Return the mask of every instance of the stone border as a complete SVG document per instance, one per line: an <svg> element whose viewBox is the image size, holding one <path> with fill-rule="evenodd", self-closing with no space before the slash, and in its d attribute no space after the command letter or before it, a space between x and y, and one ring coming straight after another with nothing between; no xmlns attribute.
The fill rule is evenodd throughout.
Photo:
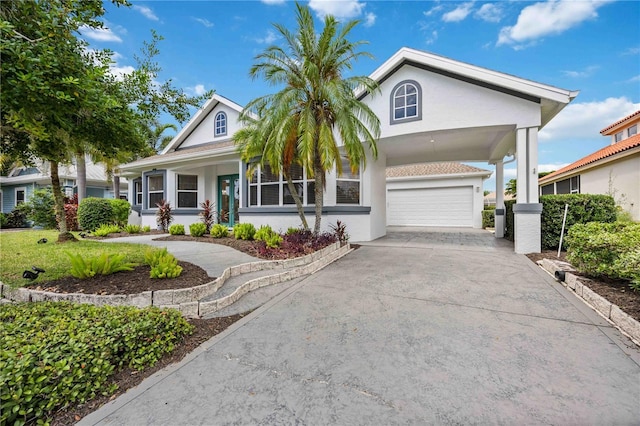
<svg viewBox="0 0 640 426"><path fill-rule="evenodd" d="M275 284L313 273L348 253L351 249L349 244L342 246L337 242L329 246L305 256L285 260L249 262L227 268L220 277L209 283L194 287L182 289L147 291L138 294L124 295L101 295L77 293L61 293L33 290L21 287L14 288L0 282L0 297L18 302L65 301L92 304L98 306L110 305L115 306L135 306L141 308L152 306L178 309L185 317L197 317L223 308L237 301L240 297L248 292L268 285ZM214 294L222 287L227 279L247 273L265 270L283 270L292 269L284 272L254 279L242 285L231 294L220 299L212 301L200 303L201 299ZM200 305L204 305L205 312L200 312Z"/></svg>
<svg viewBox="0 0 640 426"><path fill-rule="evenodd" d="M549 259L543 259L537 263L544 269L552 275L555 276L556 271L563 271L565 276L564 281L558 280L566 287L572 291L590 306L612 323L624 333L631 338L634 343L640 346L640 323L632 317L621 310L619 307L593 291L580 280L586 279L572 273L576 270L568 263Z"/></svg>

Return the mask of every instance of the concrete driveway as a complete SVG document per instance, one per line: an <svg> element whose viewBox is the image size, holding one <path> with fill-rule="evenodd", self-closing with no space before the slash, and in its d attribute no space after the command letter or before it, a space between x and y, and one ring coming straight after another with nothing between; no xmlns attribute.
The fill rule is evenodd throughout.
<svg viewBox="0 0 640 426"><path fill-rule="evenodd" d="M298 284L207 343L180 364L158 374L86 418L79 424L350 424L638 424L640 420L640 354L638 348L526 258L513 253L511 244L495 240L490 234L470 230L456 237L457 230L433 230L421 233L392 230L387 237L364 246ZM468 241L463 247L452 244L456 238Z"/></svg>

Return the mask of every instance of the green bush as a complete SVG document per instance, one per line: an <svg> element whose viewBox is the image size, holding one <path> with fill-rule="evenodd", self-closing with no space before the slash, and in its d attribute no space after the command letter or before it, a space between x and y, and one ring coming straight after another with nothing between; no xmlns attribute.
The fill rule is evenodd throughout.
<svg viewBox="0 0 640 426"><path fill-rule="evenodd" d="M190 235L196 237L200 237L204 235L206 231L206 224L201 222L199 223L194 223L189 226Z"/></svg>
<svg viewBox="0 0 640 426"><path fill-rule="evenodd" d="M228 237L229 232L227 226L220 224L216 224L211 227L211 229L210 234L215 238L219 238Z"/></svg>
<svg viewBox="0 0 640 426"><path fill-rule="evenodd" d="M36 189L24 204L27 214L27 219L33 222L35 225L43 227L45 229L54 229L57 227L57 223L54 208L54 199L52 191L49 189Z"/></svg>
<svg viewBox="0 0 640 426"><path fill-rule="evenodd" d="M294 227L289 227L286 232L286 235L292 235L298 233L301 229L302 228Z"/></svg>
<svg viewBox="0 0 640 426"><path fill-rule="evenodd" d="M175 278L179 276L182 272L183 268L177 264L177 259L169 254L169 255L161 257L156 265L152 266L150 273L150 278L155 279Z"/></svg>
<svg viewBox="0 0 640 426"><path fill-rule="evenodd" d="M150 232L151 230L151 229L150 225L146 225L142 227L142 232Z"/></svg>
<svg viewBox="0 0 640 426"><path fill-rule="evenodd" d="M133 224L128 224L124 226L123 230L128 233L131 234L137 234L141 232L142 232L142 226Z"/></svg>
<svg viewBox="0 0 640 426"><path fill-rule="evenodd" d="M483 228L495 228L495 209L489 210L486 209L482 211L482 224Z"/></svg>
<svg viewBox="0 0 640 426"><path fill-rule="evenodd" d="M253 238L257 241L267 241L265 240L270 237L275 233L272 228L268 225L263 225L254 233ZM234 227L234 231L235 233L235 229Z"/></svg>
<svg viewBox="0 0 640 426"><path fill-rule="evenodd" d="M248 240L252 240L256 232L254 225L250 223L237 223L233 228L234 237L237 239Z"/></svg>
<svg viewBox="0 0 640 426"><path fill-rule="evenodd" d="M111 204L113 212L113 221L121 227L124 227L128 223L128 219L131 212L131 206L127 200L119 199L108 199Z"/></svg>
<svg viewBox="0 0 640 426"><path fill-rule="evenodd" d="M70 272L72 276L81 279L85 279L90 278L96 275L110 275L117 272L126 271L132 271L136 264L125 262L125 254L110 254L104 253L98 257L89 258L85 260L80 254L75 255L69 252L65 252L70 259L71 263L71 268Z"/></svg>
<svg viewBox="0 0 640 426"><path fill-rule="evenodd" d="M570 228L566 240L568 248L567 253L567 258L579 271L596 277L605 276L616 279L620 278L636 281L640 278L640 270L633 265L640 265L640 223L619 222L609 223L592 222L587 224L576 224Z"/></svg>
<svg viewBox="0 0 640 426"><path fill-rule="evenodd" d="M283 241L283 237L276 233L274 233L270 235L264 240L267 247L272 248L279 248Z"/></svg>
<svg viewBox="0 0 640 426"><path fill-rule="evenodd" d="M161 249L151 248L146 249L144 256L144 263L150 266L154 266L158 264L161 258L165 256L171 256L168 252L166 247Z"/></svg>
<svg viewBox="0 0 640 426"><path fill-rule="evenodd" d="M119 233L121 229L118 225L114 224L103 224L93 231L93 235L99 237L103 237L107 236L112 233Z"/></svg>
<svg viewBox="0 0 640 426"><path fill-rule="evenodd" d="M78 222L81 228L86 231L93 231L104 224L110 224L114 223L114 214L112 205L109 200L105 199L91 197L83 199L78 208Z"/></svg>
<svg viewBox="0 0 640 426"><path fill-rule="evenodd" d="M132 307L97 306L56 302L5 304L0 310L0 396L0 424L43 423L58 409L73 404L83 403L100 394L112 394L115 390L115 385L109 383L109 377L123 366L129 366L141 370L156 363L164 354L172 351L179 339L193 331L193 327L175 310L162 310L155 308L140 309Z"/></svg>
<svg viewBox="0 0 640 426"><path fill-rule="evenodd" d="M24 202L15 208L8 214L6 216L6 221L4 226L3 224L3 228L25 228L29 227L27 220L27 210L24 206Z"/></svg>
<svg viewBox="0 0 640 426"><path fill-rule="evenodd" d="M169 227L169 231L170 235L185 235L185 230L184 225L180 224L174 224Z"/></svg>
<svg viewBox="0 0 640 426"><path fill-rule="evenodd" d="M7 218L5 213L0 212L0 228L5 228L7 224Z"/></svg>

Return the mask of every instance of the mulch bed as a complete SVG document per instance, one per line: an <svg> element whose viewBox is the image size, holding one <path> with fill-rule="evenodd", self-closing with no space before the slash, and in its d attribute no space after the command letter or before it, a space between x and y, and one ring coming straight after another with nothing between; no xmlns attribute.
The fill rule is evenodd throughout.
<svg viewBox="0 0 640 426"><path fill-rule="evenodd" d="M118 384L118 389L114 395L108 396L99 396L83 404L61 410L55 413L51 423L52 426L72 425L76 423L82 418L122 394L127 390L138 385L146 378L166 367L181 360L203 343L221 332L240 319L249 314L249 312L227 317L208 319L189 319L188 321L196 327L193 334L184 337L171 353L166 355L154 366L146 369L142 372L126 367L111 377L110 383Z"/></svg>
<svg viewBox="0 0 640 426"><path fill-rule="evenodd" d="M585 278L582 282L593 291L619 307L626 313L638 321L640 321L640 292L634 291L629 287L629 282L625 280L614 280L603 278L593 278L575 271L574 274ZM561 251L560 258L557 257L557 251L546 250L541 253L528 254L527 257L534 262L546 258L548 259L566 261L566 253Z"/></svg>

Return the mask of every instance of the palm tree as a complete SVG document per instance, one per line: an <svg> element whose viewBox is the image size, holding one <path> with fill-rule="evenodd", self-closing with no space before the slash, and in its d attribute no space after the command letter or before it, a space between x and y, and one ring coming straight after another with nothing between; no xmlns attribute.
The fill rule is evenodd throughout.
<svg viewBox="0 0 640 426"><path fill-rule="evenodd" d="M367 143L373 158L377 158L376 140L380 132L380 121L371 109L353 95L356 88L361 88L372 94L378 91L378 84L369 78L360 76L344 77L345 72L351 70L353 62L361 57L371 57L369 53L356 51L364 42L351 42L346 38L359 21L350 21L341 26L333 16L325 17L323 31L317 35L311 11L308 7L296 3L296 16L298 27L295 34L278 24L273 25L285 40L285 47L271 46L256 57L256 62L249 71L253 78L262 77L270 84L284 86L279 92L258 98L249 103L240 117L241 122L248 125L235 139L240 151L255 155L261 164L269 164L273 169L282 171L285 177L292 164L300 163L307 172L307 176L315 178L315 233L320 231L326 173L336 167L338 174L342 174L341 155L336 136L340 137L353 173L357 172L361 165L366 166L366 154L363 141ZM248 132L255 132L254 136L249 136Z"/></svg>

